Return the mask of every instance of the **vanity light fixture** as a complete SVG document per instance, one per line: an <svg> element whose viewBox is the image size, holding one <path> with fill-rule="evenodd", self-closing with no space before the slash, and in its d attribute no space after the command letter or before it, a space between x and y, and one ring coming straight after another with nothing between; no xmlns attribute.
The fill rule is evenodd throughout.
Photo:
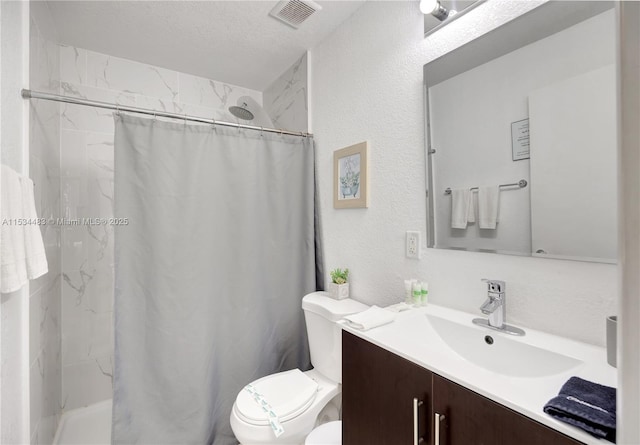
<svg viewBox="0 0 640 445"><path fill-rule="evenodd" d="M419 0L419 6L420 10L423 14L425 37L463 16L468 12L487 0Z"/></svg>
<svg viewBox="0 0 640 445"><path fill-rule="evenodd" d="M422 13L426 15L430 14L439 20L442 21L446 20L450 15L452 16L457 12L454 10L450 10L445 7L441 4L439 0L420 0L420 9Z"/></svg>

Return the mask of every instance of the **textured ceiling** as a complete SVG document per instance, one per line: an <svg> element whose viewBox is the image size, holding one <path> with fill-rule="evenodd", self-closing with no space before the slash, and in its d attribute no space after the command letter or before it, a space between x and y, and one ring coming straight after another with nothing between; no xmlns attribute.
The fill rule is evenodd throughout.
<svg viewBox="0 0 640 445"><path fill-rule="evenodd" d="M49 0L48 4L62 43L183 72L262 91L309 49L321 41L362 5L364 0L352 1L318 1L323 9L315 13L296 30L269 16L269 12L278 2L272 1L66 1Z"/></svg>

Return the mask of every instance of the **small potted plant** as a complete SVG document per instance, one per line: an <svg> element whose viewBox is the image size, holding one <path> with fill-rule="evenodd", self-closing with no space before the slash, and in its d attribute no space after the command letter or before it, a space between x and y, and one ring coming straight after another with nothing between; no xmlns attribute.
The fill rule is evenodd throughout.
<svg viewBox="0 0 640 445"><path fill-rule="evenodd" d="M329 291L332 298L340 300L344 299L349 297L349 285L348 280L349 270L337 268L329 272L331 276L332 281L329 286Z"/></svg>

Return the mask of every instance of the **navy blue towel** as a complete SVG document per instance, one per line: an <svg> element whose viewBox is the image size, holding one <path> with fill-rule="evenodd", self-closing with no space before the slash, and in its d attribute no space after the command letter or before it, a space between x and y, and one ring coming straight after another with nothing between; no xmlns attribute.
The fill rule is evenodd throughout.
<svg viewBox="0 0 640 445"><path fill-rule="evenodd" d="M596 437L603 438L615 443L616 429L616 389L598 384L575 377L571 377L562 387L558 395L549 401L544 407L544 411L548 414L559 420L582 429Z"/></svg>

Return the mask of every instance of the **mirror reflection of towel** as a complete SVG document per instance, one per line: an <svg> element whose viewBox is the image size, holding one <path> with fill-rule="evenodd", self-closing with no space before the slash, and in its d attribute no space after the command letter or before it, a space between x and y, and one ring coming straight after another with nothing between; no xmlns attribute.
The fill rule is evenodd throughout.
<svg viewBox="0 0 640 445"><path fill-rule="evenodd" d="M473 194L471 190L467 188L468 189L455 189L451 191L452 199L452 204L451 227L455 229L466 229L468 223L475 222L475 214L473 200Z"/></svg>
<svg viewBox="0 0 640 445"><path fill-rule="evenodd" d="M479 187L478 192L478 203L479 225L480 229L496 229L499 213L499 204L500 188L497 186L489 186Z"/></svg>

